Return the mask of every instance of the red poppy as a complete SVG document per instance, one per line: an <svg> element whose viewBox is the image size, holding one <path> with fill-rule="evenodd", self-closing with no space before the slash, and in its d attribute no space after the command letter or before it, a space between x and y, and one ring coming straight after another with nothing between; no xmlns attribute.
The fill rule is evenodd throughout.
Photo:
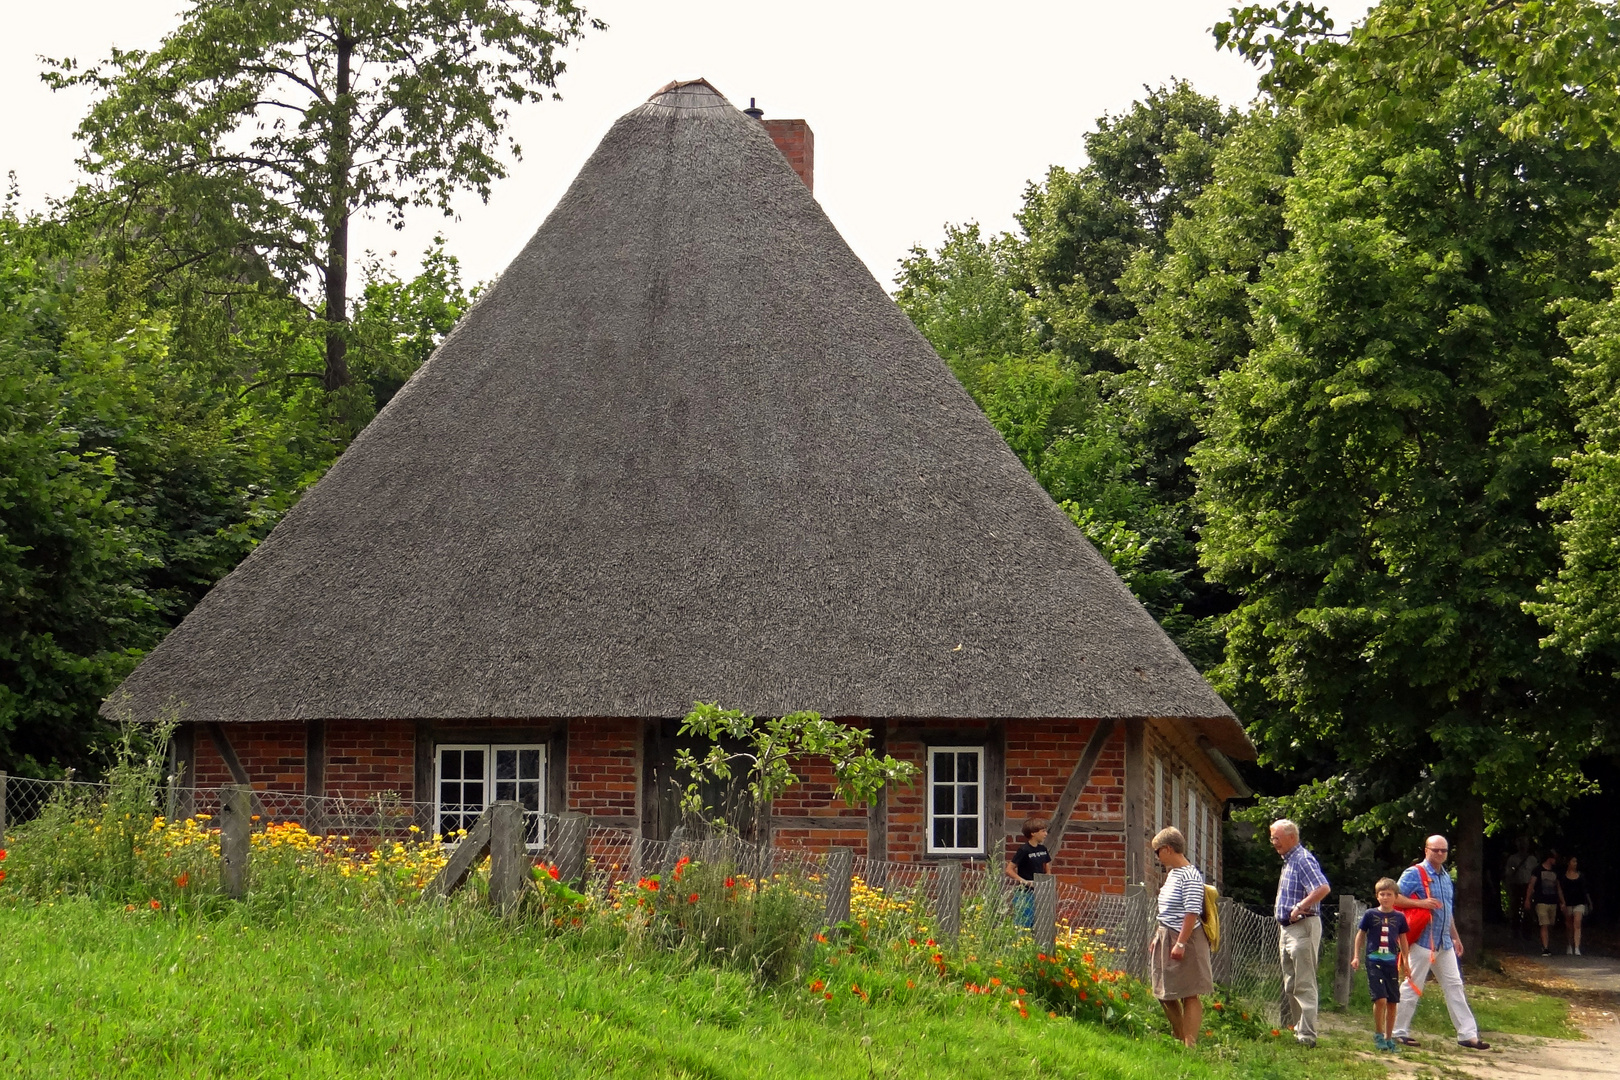
<svg viewBox="0 0 1620 1080"><path fill-rule="evenodd" d="M153 899L149 901L150 908L155 911L160 910L161 906L160 900Z"/></svg>
<svg viewBox="0 0 1620 1080"><path fill-rule="evenodd" d="M724 882L724 887L729 890L736 888L736 882L734 877L727 877Z"/></svg>
<svg viewBox="0 0 1620 1080"><path fill-rule="evenodd" d="M0 848L0 861L4 861L7 857L8 853L6 849Z"/></svg>
<svg viewBox="0 0 1620 1080"><path fill-rule="evenodd" d="M0 882L4 881L6 876L6 872L4 870L0 870Z"/></svg>
<svg viewBox="0 0 1620 1080"><path fill-rule="evenodd" d="M833 999L833 993L829 991L824 993L824 998L829 1001Z"/></svg>
<svg viewBox="0 0 1620 1080"><path fill-rule="evenodd" d="M697 903L699 900L699 894L695 892L689 895L688 900L689 903Z"/></svg>
<svg viewBox="0 0 1620 1080"><path fill-rule="evenodd" d="M174 879L176 886L183 889L189 884L189 872L183 872Z"/></svg>

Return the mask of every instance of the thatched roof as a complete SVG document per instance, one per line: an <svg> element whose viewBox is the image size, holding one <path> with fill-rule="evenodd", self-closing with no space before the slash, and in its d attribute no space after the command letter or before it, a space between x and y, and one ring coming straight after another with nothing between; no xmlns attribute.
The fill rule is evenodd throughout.
<svg viewBox="0 0 1620 1080"><path fill-rule="evenodd" d="M1005 445L941 361L849 248L762 129L704 82L673 84L616 123L539 232L429 361L267 539L132 673L107 708L147 718L176 705L188 721L258 721L323 718L677 716L701 698L768 715L806 707L839 717L1189 717L1228 753L1251 753L1229 710Z"/></svg>

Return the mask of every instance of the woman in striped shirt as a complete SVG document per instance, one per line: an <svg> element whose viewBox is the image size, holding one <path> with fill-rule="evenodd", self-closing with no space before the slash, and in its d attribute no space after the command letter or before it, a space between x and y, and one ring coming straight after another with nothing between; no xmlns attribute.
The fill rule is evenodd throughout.
<svg viewBox="0 0 1620 1080"><path fill-rule="evenodd" d="M1201 926L1205 897L1203 875L1185 858L1186 840L1178 829L1171 827L1158 832L1151 841L1155 856L1167 872L1158 895L1158 918L1149 952L1152 992L1162 1005L1176 1037L1189 1047L1194 1046L1202 1024L1203 1008L1199 995L1214 992L1209 944Z"/></svg>

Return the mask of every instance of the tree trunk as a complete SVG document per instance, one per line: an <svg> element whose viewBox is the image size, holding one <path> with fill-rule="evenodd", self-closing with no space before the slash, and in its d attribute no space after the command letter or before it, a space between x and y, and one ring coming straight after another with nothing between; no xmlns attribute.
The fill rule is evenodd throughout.
<svg viewBox="0 0 1620 1080"><path fill-rule="evenodd" d="M339 390L351 381L346 356L348 249L349 245L348 178L351 153L351 61L354 42L340 26L337 38L337 80L330 153L332 173L331 202L328 208L328 256L325 277L325 300L324 317L327 324L324 386L329 391Z"/></svg>
<svg viewBox="0 0 1620 1080"><path fill-rule="evenodd" d="M1484 918L1484 820L1482 799L1469 793L1459 808L1451 855L1457 868L1457 878L1455 919L1457 930L1464 942L1466 962L1475 963L1482 957Z"/></svg>

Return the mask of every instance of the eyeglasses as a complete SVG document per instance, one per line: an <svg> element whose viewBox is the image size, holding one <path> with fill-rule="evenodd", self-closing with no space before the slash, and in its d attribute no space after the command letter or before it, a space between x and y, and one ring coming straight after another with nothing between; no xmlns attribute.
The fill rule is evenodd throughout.
<svg viewBox="0 0 1620 1080"><path fill-rule="evenodd" d="M1446 854L1449 852L1449 848L1445 847L1431 847L1426 848L1427 851L1440 854Z"/></svg>

